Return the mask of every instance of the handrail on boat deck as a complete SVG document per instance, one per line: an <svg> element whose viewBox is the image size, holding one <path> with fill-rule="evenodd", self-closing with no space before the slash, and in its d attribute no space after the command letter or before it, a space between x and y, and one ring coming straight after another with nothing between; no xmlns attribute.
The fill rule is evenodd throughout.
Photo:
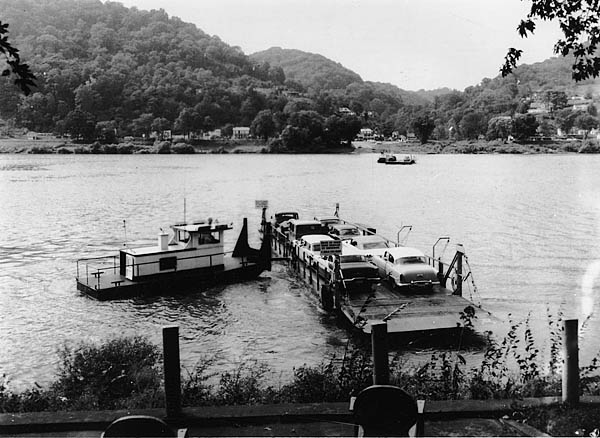
<svg viewBox="0 0 600 438"><path fill-rule="evenodd" d="M111 256L85 258L77 260L77 279L80 280L79 262L97 261L104 260L108 261L113 260L113 274L116 274L118 269L120 270L120 261L118 265L116 260L118 256L115 255ZM91 275L96 277L98 289L100 286L100 277L107 268L103 267L94 266L90 263L85 263L86 271L86 284L89 285L90 268L92 268ZM196 259L209 258L209 267L213 267L213 256L232 254L234 250L230 250L217 253L198 255L191 257L186 257L178 258L178 260L191 260ZM139 272L140 266L152 265L160 263L160 259L156 261L138 263L133 263L132 268L136 270L136 276L139 276ZM249 261L248 257L241 257L242 265L246 265Z"/></svg>

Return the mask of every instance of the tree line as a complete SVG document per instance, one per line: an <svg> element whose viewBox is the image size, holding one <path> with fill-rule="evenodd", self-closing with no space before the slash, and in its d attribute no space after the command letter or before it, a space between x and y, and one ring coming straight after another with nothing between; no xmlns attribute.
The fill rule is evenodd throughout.
<svg viewBox="0 0 600 438"><path fill-rule="evenodd" d="M273 140L275 148L293 150L337 146L348 143L362 127L372 129L383 138L414 132L422 141L456 139L528 137L534 134L575 127L586 130L599 125L593 104L586 114L568 110L564 99L574 91L569 89L568 60L554 59L536 66L521 66L507 77L487 78L463 91L441 89L439 94L406 92L393 85L363 81L340 66L340 73L336 76L334 63L322 57L310 57L302 72L292 71L293 63L285 62L286 50L280 51L280 62L248 57L242 51L161 10L144 11L111 2L103 3L98 0L0 0L0 9L10 26L10 35L32 67L37 86L25 97L7 77L0 77L0 117L16 126L39 132L52 132L83 141L113 142L124 136L148 137L150 133L171 130L186 136L219 128L229 134L234 126L249 126L254 137ZM544 116L533 116L527 112L532 103L546 101L553 110ZM314 74L320 61L327 62L326 73L333 80L325 81Z"/></svg>

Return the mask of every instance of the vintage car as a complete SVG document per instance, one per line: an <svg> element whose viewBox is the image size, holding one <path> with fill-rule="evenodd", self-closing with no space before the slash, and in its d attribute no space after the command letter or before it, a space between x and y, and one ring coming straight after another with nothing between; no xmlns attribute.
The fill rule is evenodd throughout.
<svg viewBox="0 0 600 438"><path fill-rule="evenodd" d="M322 223L325 228L327 229L332 225L339 224L342 222L340 218L334 215L330 216L318 216L320 217L315 216L314 219Z"/></svg>
<svg viewBox="0 0 600 438"><path fill-rule="evenodd" d="M334 239L339 240L348 240L361 235L360 231L356 226L348 224L334 224L329 227L329 235L333 237Z"/></svg>
<svg viewBox="0 0 600 438"><path fill-rule="evenodd" d="M303 236L298 240L295 243L298 258L312 265L316 259L320 258L321 244L322 241L330 241L335 240L331 237L323 234L310 234Z"/></svg>
<svg viewBox="0 0 600 438"><path fill-rule="evenodd" d="M324 227L319 221L311 220L292 219L288 221L289 238L291 241L298 240L305 235L316 234L324 234Z"/></svg>
<svg viewBox="0 0 600 438"><path fill-rule="evenodd" d="M299 217L298 212L286 211L284 212L279 212L275 213L274 217L272 217L272 225L273 229L277 229L283 233L287 232L289 228L289 220L297 220Z"/></svg>
<svg viewBox="0 0 600 438"><path fill-rule="evenodd" d="M406 247L395 247L386 249L383 255L372 257L372 261L377 267L382 278L387 279L392 287L421 287L431 289L434 285L439 284L437 273L433 267L427 264L427 260L424 254L418 249Z"/></svg>
<svg viewBox="0 0 600 438"><path fill-rule="evenodd" d="M395 246L382 237L375 235L364 235L360 236L357 236L343 242L344 247L348 248L347 252L353 254L360 254L369 258L373 256L382 256L388 248L394 247Z"/></svg>
<svg viewBox="0 0 600 438"><path fill-rule="evenodd" d="M324 258L319 256L316 260L320 275L331 276L335 270L336 262L338 260L341 273L341 278L347 291L366 287L370 288L375 284L381 280L376 266L368 261L365 256L357 254L344 254L339 256L331 255Z"/></svg>

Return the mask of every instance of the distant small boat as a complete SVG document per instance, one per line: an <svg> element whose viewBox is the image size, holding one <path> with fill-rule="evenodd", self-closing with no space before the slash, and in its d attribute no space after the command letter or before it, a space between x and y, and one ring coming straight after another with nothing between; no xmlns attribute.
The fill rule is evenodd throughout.
<svg viewBox="0 0 600 438"><path fill-rule="evenodd" d="M377 161L378 163L389 164L397 164L402 165L415 164L416 162L415 156L411 154L407 154L400 156L390 153L381 153L381 154Z"/></svg>

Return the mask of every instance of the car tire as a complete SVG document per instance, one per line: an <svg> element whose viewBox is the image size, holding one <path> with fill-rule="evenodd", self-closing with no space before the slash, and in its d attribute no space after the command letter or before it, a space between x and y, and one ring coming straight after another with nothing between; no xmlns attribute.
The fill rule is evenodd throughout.
<svg viewBox="0 0 600 438"><path fill-rule="evenodd" d="M389 286L392 291L396 290L397 286L397 284L394 279L391 275L388 275L388 282Z"/></svg>

